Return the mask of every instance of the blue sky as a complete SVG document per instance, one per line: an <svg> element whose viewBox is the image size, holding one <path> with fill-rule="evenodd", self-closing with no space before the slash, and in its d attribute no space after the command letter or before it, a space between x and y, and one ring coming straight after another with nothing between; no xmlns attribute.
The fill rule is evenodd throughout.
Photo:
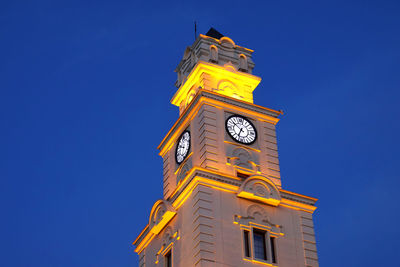
<svg viewBox="0 0 400 267"><path fill-rule="evenodd" d="M181 59L184 49L194 41L193 21L198 20L198 32L205 33L211 25L243 47L254 49L255 73L263 79L255 93L255 104L285 111L278 125L278 141L283 185L285 189L319 198L314 219L321 266L394 266L397 262L400 217L397 196L400 184L399 173L400 25L400 3L396 1L175 1L4 1L0 3L0 164L1 250L0 266L139 266L131 242L146 224L152 204L162 196L162 161L157 152L157 146L178 117L178 109L169 102L176 89L174 69Z"/></svg>

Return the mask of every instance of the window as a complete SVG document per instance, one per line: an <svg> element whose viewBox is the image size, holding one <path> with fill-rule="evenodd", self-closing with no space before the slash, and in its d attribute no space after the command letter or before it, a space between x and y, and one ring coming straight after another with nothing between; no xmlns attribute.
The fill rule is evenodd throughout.
<svg viewBox="0 0 400 267"><path fill-rule="evenodd" d="M250 175L248 174L243 173L238 171L237 173L237 177L244 179L248 178Z"/></svg>
<svg viewBox="0 0 400 267"><path fill-rule="evenodd" d="M272 259L272 263L276 263L275 247L275 237L270 237L271 253Z"/></svg>
<svg viewBox="0 0 400 267"><path fill-rule="evenodd" d="M251 228L251 230L243 230L243 242L244 256L252 260L259 261L276 264L277 263L276 248L276 237L269 235L271 234L267 231L255 228Z"/></svg>
<svg viewBox="0 0 400 267"><path fill-rule="evenodd" d="M249 231L245 230L243 231L244 233L244 245L245 253L245 257L250 257L250 248L249 235Z"/></svg>
<svg viewBox="0 0 400 267"><path fill-rule="evenodd" d="M253 230L254 249L254 257L257 259L267 260L266 246L265 237L265 232L257 230Z"/></svg>
<svg viewBox="0 0 400 267"><path fill-rule="evenodd" d="M165 257L164 263L165 261L165 267L172 267L172 259L171 250L170 250L165 254L164 259Z"/></svg>

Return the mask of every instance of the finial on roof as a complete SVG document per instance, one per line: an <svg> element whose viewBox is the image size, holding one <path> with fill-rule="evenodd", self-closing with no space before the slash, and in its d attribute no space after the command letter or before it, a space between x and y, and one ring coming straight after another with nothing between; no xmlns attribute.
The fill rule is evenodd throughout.
<svg viewBox="0 0 400 267"><path fill-rule="evenodd" d="M212 27L211 27L206 34L206 36L212 37L218 39L222 38L223 37L225 36L222 34Z"/></svg>

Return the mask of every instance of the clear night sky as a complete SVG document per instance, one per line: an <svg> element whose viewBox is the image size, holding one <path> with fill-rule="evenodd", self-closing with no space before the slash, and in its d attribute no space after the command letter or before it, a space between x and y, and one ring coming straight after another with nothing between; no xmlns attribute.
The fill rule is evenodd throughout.
<svg viewBox="0 0 400 267"><path fill-rule="evenodd" d="M185 47L194 42L193 21L198 20L198 33L204 33L212 26L242 46L254 49L255 73L263 79L255 93L255 104L284 111L277 131L283 188L292 191L319 198L314 219L320 265L326 267L349 266L397 266L400 234L399 180L400 26L400 1L321 1L269 0L253 2L239 1L39 1L1 1L0 6L0 178L1 228L0 266L138 266L138 260L131 243L146 224L152 204L162 196L162 160L156 148L178 116L178 108L168 103L176 89L174 69L182 57Z"/></svg>

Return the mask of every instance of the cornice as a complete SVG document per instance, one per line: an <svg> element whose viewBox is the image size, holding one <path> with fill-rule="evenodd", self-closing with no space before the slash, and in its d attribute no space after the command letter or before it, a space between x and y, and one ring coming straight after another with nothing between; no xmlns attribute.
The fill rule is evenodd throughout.
<svg viewBox="0 0 400 267"><path fill-rule="evenodd" d="M282 197L284 197L288 199L297 201L305 204L314 205L317 201L318 199L313 197L307 196L293 192L281 189L280 190Z"/></svg>
<svg viewBox="0 0 400 267"><path fill-rule="evenodd" d="M315 204L317 201L317 199L312 197L307 196L292 192L285 190L281 189L278 191L280 191L282 199L281 205L288 207L297 209L312 213L316 210L316 208Z"/></svg>
<svg viewBox="0 0 400 267"><path fill-rule="evenodd" d="M274 118L278 118L279 114L280 116L284 112L275 110L244 101L234 98L230 97L214 92L207 90L202 89L201 91L202 95L203 96L232 105L239 107L240 107L249 111L257 112L265 116L269 116ZM279 120L273 120L277 122Z"/></svg>
<svg viewBox="0 0 400 267"><path fill-rule="evenodd" d="M178 204L174 204L179 197L189 186L195 177L199 177L211 180L229 185L230 188L234 187L238 190L242 182L239 177L231 176L214 171L209 170L199 167L194 167L187 175L184 180L180 183L172 194L169 200L176 209Z"/></svg>
<svg viewBox="0 0 400 267"><path fill-rule="evenodd" d="M221 40L206 35L200 34L191 46L189 46L192 50L197 52L197 56L199 53L200 55L202 50L206 50L207 49L201 47L203 43L208 44L208 45L212 44L216 45L221 44ZM234 44L233 49L235 49L250 56L251 56L254 51L254 50L240 46L236 44ZM183 64L183 63L187 61L187 59L182 58L175 69L175 73L176 72L180 69ZM220 46L219 49L227 51L231 50L233 50L226 47ZM254 64L252 61L252 66L254 69ZM233 40L232 40L228 37L228 38L234 43ZM189 70L184 70L187 71Z"/></svg>

